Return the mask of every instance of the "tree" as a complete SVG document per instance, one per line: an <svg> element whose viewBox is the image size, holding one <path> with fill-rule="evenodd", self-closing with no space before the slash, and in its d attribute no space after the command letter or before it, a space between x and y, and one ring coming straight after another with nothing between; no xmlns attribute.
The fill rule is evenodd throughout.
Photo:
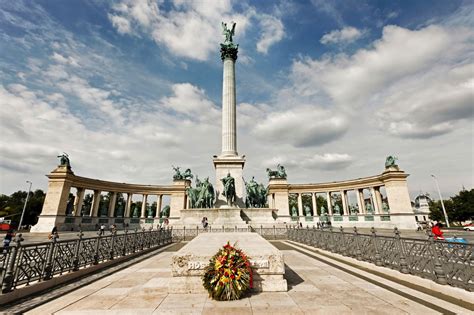
<svg viewBox="0 0 474 315"><path fill-rule="evenodd" d="M0 195L0 216L7 217L11 220L14 225L19 223L23 209L26 198L28 194L26 191L18 191L9 196L4 195ZM25 212L23 220L22 225L33 225L37 223L39 214L40 214L42 209L45 197L45 193L39 189L33 192L30 192L27 205L26 204Z"/></svg>
<svg viewBox="0 0 474 315"><path fill-rule="evenodd" d="M474 219L474 189L469 190L462 190L456 195L447 200L443 200L449 221L455 224L461 225L465 221ZM445 222L442 206L440 201L431 201L429 204L430 210L430 214L429 216L431 220Z"/></svg>

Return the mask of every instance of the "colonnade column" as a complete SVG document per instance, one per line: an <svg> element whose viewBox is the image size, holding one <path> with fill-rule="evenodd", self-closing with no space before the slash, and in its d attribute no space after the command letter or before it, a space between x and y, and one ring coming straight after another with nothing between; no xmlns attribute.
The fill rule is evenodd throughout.
<svg viewBox="0 0 474 315"><path fill-rule="evenodd" d="M302 200L302 193L298 193L297 199L298 203L298 215L304 215Z"/></svg>
<svg viewBox="0 0 474 315"><path fill-rule="evenodd" d="M341 197L343 208L343 215L348 215L349 213L347 202L347 192L344 190L343 190L339 193L341 193Z"/></svg>
<svg viewBox="0 0 474 315"><path fill-rule="evenodd" d="M156 211L155 218L159 218L161 210L162 204L162 200L163 194L162 196L161 194L157 196L157 207Z"/></svg>
<svg viewBox="0 0 474 315"><path fill-rule="evenodd" d="M380 191L380 187L376 187L375 189L374 187L375 195L376 208L377 210L378 208L377 213L382 214L383 210L382 203L382 197Z"/></svg>
<svg viewBox="0 0 474 315"><path fill-rule="evenodd" d="M132 202L132 198L133 194L131 193L127 193L127 198L126 205L125 209L124 218L129 218L130 216L131 206Z"/></svg>
<svg viewBox="0 0 474 315"><path fill-rule="evenodd" d="M328 213L331 217L333 214L332 208L331 197L331 193L329 192L326 193L327 197L327 201Z"/></svg>
<svg viewBox="0 0 474 315"><path fill-rule="evenodd" d="M93 200L91 210L90 216L93 217L97 217L98 215L98 207L99 209L101 191L99 190L94 190Z"/></svg>
<svg viewBox="0 0 474 315"><path fill-rule="evenodd" d="M113 192L111 198L110 197L109 201L108 218L116 216L115 215L115 207L117 195L117 192Z"/></svg>
<svg viewBox="0 0 474 315"><path fill-rule="evenodd" d="M74 204L74 216L80 216L84 198L85 190L84 188L77 188L77 195Z"/></svg>
<svg viewBox="0 0 474 315"><path fill-rule="evenodd" d="M311 194L312 196L312 202L313 212L313 216L317 216L318 215L317 212L316 194L317 193L313 193Z"/></svg>
<svg viewBox="0 0 474 315"><path fill-rule="evenodd" d="M378 203L377 197L376 194L376 189L374 187L370 187L371 194L372 198L372 202L374 207L374 211L376 214L380 214L381 211L380 206Z"/></svg>
<svg viewBox="0 0 474 315"><path fill-rule="evenodd" d="M359 214L365 214L365 208L363 194L363 190L361 189L357 189L357 199L359 211Z"/></svg>
<svg viewBox="0 0 474 315"><path fill-rule="evenodd" d="M147 217L146 216L146 211L147 195L145 194L143 194L142 204L141 213L140 217L143 218Z"/></svg>

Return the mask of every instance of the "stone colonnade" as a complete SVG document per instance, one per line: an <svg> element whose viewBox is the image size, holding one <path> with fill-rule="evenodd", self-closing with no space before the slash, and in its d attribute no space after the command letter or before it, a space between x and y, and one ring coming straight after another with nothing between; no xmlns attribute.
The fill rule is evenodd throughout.
<svg viewBox="0 0 474 315"><path fill-rule="evenodd" d="M172 185L139 185L104 181L77 176L65 166L59 166L47 176L49 180L47 193L38 223L32 228L32 232L50 232L55 225L61 230L75 230L80 226L84 229L92 229L98 224L136 225L136 227L144 223L158 224L164 196L169 196L170 207L169 220L179 219L179 211L186 208L187 204L186 195L186 188L190 186L190 180L175 180ZM147 213L147 202L150 196L157 196L157 202L156 213L154 217L149 217ZM99 213L99 206L102 192L109 192L109 201L107 213ZM141 196L142 205L137 216L133 218L132 207L132 199L135 194ZM92 200L89 213L80 213L83 207L86 190L93 192ZM123 194L125 203L123 213L117 215L116 211L118 194ZM75 188L76 193L72 206L69 197Z"/></svg>
<svg viewBox="0 0 474 315"><path fill-rule="evenodd" d="M416 223L411 205L406 179L409 175L397 168L389 168L379 175L351 180L327 183L309 184L290 184L284 179L271 179L268 188L268 203L271 208L277 208L279 216L287 221L295 221L318 222L331 222L335 225L347 226L356 225L364 226L366 220L368 226L381 226L388 227L397 226L403 228L414 228ZM355 205L350 206L348 196L349 191L355 192ZM303 206L303 195L312 196L310 205ZM338 204L336 208L333 200L334 195L340 195ZM290 208L290 198L293 194L297 202ZM324 196L324 204L318 203L318 195ZM324 214L316 212L324 205ZM364 190L368 191L369 198L365 197ZM305 210L306 206L310 209L311 213ZM385 189L385 196L380 192Z"/></svg>

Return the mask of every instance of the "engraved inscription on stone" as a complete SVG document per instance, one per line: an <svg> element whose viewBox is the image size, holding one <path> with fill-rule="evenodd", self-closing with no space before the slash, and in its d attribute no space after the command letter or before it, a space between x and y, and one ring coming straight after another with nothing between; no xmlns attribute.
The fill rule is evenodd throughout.
<svg viewBox="0 0 474 315"><path fill-rule="evenodd" d="M252 262L251 260L251 265L258 268L269 268L269 261L267 260L253 260Z"/></svg>
<svg viewBox="0 0 474 315"><path fill-rule="evenodd" d="M191 261L189 262L188 263L188 270L196 270L205 269L208 263L197 261Z"/></svg>

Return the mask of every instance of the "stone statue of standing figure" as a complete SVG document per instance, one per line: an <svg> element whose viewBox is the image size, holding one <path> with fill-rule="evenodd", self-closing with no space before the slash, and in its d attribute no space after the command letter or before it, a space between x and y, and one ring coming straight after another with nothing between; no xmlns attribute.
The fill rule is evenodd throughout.
<svg viewBox="0 0 474 315"><path fill-rule="evenodd" d="M234 205L236 197L235 186L235 179L228 172L227 176L221 179L222 182L224 187L223 195L225 196L227 201L227 205L232 206Z"/></svg>
<svg viewBox="0 0 474 315"><path fill-rule="evenodd" d="M223 34L224 36L225 34L225 42L223 43L233 43L233 36L235 33L235 28L236 24L235 22L231 22L232 26L231 29L228 29L227 27L227 23L222 22Z"/></svg>

